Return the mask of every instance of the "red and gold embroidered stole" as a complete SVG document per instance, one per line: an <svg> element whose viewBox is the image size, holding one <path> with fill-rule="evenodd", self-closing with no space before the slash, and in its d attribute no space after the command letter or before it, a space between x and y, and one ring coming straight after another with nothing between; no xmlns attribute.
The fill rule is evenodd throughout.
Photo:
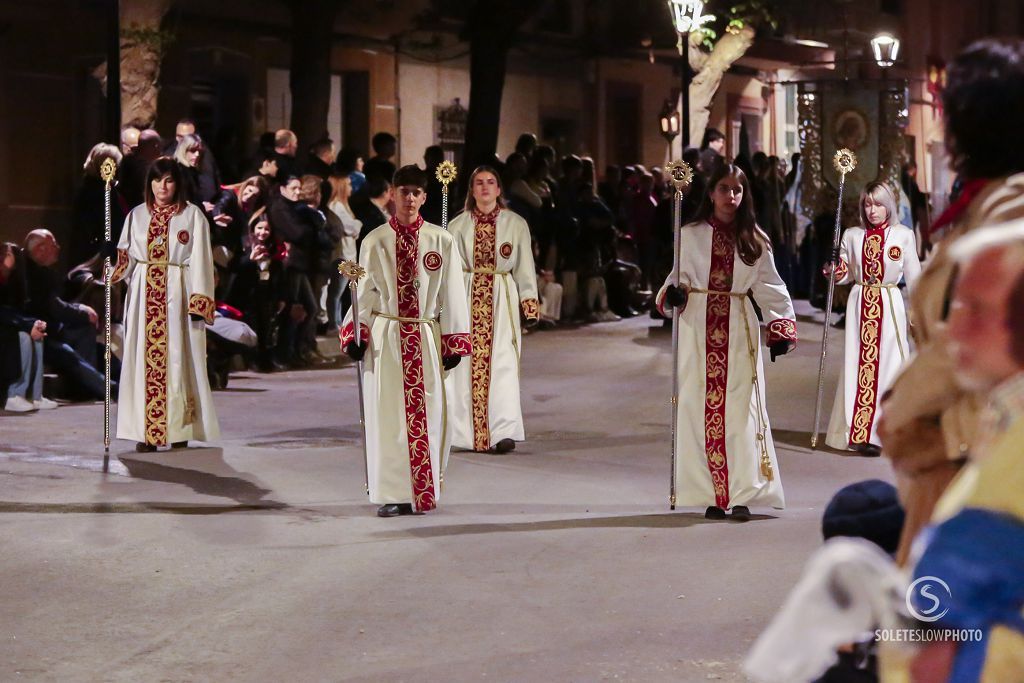
<svg viewBox="0 0 1024 683"><path fill-rule="evenodd" d="M705 406L705 440L706 456L712 480L717 506L724 509L729 508L729 482L726 452L726 402L730 335L729 327L732 296L712 293L707 295L706 324L706 383ZM710 223L713 229L708 289L713 292L730 292L732 288L735 253L734 227L722 224L712 219Z"/></svg>
<svg viewBox="0 0 1024 683"><path fill-rule="evenodd" d="M145 329L144 358L145 376L145 442L152 445L166 445L168 432L167 391L167 373L168 351L167 281L168 269L167 265L152 265L153 263L166 262L168 258L168 240L169 224L175 212L175 206L154 206L147 234L147 258L151 264L146 266L145 311L144 323Z"/></svg>
<svg viewBox="0 0 1024 683"><path fill-rule="evenodd" d="M473 274L471 288L472 347L471 366L471 390L474 451L487 451L490 447L489 420L489 397L494 326L494 271L496 267L496 225L500 207L486 215L474 210L473 217L475 223L474 236Z"/></svg>
<svg viewBox="0 0 1024 683"><path fill-rule="evenodd" d="M880 288L863 286L861 292L859 339L860 343L857 376L857 385L849 441L851 445L869 444L876 409L881 343L880 335L883 317L882 292ZM884 275L883 252L886 225L866 231L863 244L862 263L862 279L867 282L875 281L881 283Z"/></svg>
<svg viewBox="0 0 1024 683"><path fill-rule="evenodd" d="M399 337L403 366L403 379L407 434L414 508L418 511L429 511L436 507L433 472L431 466L423 362L421 324L399 322ZM402 225L394 216L389 223L396 233L396 263L398 302L398 316L405 318L421 318L417 285L419 232L424 220L420 217L412 225Z"/></svg>

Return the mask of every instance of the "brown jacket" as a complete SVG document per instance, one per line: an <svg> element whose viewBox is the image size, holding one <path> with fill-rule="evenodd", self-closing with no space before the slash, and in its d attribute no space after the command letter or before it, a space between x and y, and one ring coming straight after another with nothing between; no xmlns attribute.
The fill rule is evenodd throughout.
<svg viewBox="0 0 1024 683"><path fill-rule="evenodd" d="M969 453L973 441L980 397L960 388L955 381L953 359L949 356L946 323L951 292L955 279L955 267L948 255L948 245L958 238L978 228L1024 217L1024 177L1023 173L991 181L968 206L963 215L955 221L948 235L936 249L923 271L911 296L911 318L917 351L894 382L882 408L884 418L883 445L897 472L901 495L907 514L898 560L902 562L913 536L929 521L934 504Z"/></svg>

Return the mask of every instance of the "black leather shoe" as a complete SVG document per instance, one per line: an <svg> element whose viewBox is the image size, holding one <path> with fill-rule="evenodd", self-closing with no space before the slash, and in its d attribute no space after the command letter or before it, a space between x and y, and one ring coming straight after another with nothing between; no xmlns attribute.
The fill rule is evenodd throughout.
<svg viewBox="0 0 1024 683"><path fill-rule="evenodd" d="M140 453L155 452L158 448L154 445L149 444L142 442L137 442L135 446L135 451Z"/></svg>
<svg viewBox="0 0 1024 683"><path fill-rule="evenodd" d="M739 505L733 507L731 515L734 520L741 521L749 521L751 518L751 514L749 509L747 506Z"/></svg>
<svg viewBox="0 0 1024 683"><path fill-rule="evenodd" d="M725 510L719 507L715 506L708 506L705 512L705 518L711 520L722 520L726 519L726 514Z"/></svg>
<svg viewBox="0 0 1024 683"><path fill-rule="evenodd" d="M402 514L399 504L387 504L379 507L377 511L377 516L385 518L398 516Z"/></svg>
<svg viewBox="0 0 1024 683"><path fill-rule="evenodd" d="M494 446L492 450L494 454L504 454L515 450L516 445L514 440L506 438L501 440Z"/></svg>
<svg viewBox="0 0 1024 683"><path fill-rule="evenodd" d="M880 447L870 443L868 444L858 445L856 449L863 457L880 457L881 451Z"/></svg>
<svg viewBox="0 0 1024 683"><path fill-rule="evenodd" d="M180 449L188 447L188 441L180 441L178 442L174 442L170 445L171 449Z"/></svg>

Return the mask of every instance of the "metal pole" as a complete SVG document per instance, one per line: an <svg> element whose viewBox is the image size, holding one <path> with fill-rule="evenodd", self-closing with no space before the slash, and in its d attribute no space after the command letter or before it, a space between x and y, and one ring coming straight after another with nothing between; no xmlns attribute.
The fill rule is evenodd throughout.
<svg viewBox="0 0 1024 683"><path fill-rule="evenodd" d="M681 127L682 139L680 156L691 143L690 130L690 103L689 92L692 79L692 73L688 59L688 33L680 34L680 43L679 48L681 59Z"/></svg>
<svg viewBox="0 0 1024 683"><path fill-rule="evenodd" d="M351 304L354 339L357 346L361 345L361 327L359 317L358 294L358 281L365 275L365 271L356 261L342 261L338 267L339 273L348 279L351 292ZM368 474L368 457L366 433L362 359L356 362L360 431L364 468L364 489L369 495Z"/></svg>
<svg viewBox="0 0 1024 683"><path fill-rule="evenodd" d="M681 240L683 190L692 182L693 173L689 165L682 161L675 161L665 167L676 190L673 197L673 261L672 276L675 286L680 286L681 270L680 250ZM671 438L670 510L675 510L677 497L676 493L677 435L679 392L679 316L680 310L673 306L672 317L672 388L671 405L672 409Z"/></svg>
<svg viewBox="0 0 1024 683"><path fill-rule="evenodd" d="M104 255L103 268L104 294L104 368L104 454L102 470L106 474L109 470L110 446L111 442L110 431L111 401L111 293L113 269L110 254ZM104 202L104 233L105 247L109 245L112 239L111 196L111 186L116 170L116 163L109 158L102 162L100 170L101 178L105 183Z"/></svg>
<svg viewBox="0 0 1024 683"><path fill-rule="evenodd" d="M824 371L827 353L828 332L831 326L832 307L835 285L835 271L839 261L841 225L844 187L846 174L853 171L857 163L855 155L849 149L841 149L836 153L834 161L835 168L840 174L840 180L838 192L838 203L833 238L832 250L829 262L832 266L829 276L829 285L826 303L821 352L819 365L818 382L814 416L814 425L811 437L811 448L816 449L820 424L821 408L824 385Z"/></svg>

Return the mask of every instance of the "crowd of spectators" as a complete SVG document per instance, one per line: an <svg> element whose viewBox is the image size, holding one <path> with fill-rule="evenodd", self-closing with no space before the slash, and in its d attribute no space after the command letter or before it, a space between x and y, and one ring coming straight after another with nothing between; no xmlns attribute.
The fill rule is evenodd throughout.
<svg viewBox="0 0 1024 683"><path fill-rule="evenodd" d="M111 207L114 243L118 241L125 215L143 200L145 171L161 155L175 160L181 168L187 197L207 216L217 271L217 321L210 331L211 378L214 388L226 386L229 364L220 354L241 350L250 369L262 372L314 366L327 361L318 351L317 336L334 335L348 304L349 292L336 267L341 259L355 259L364 236L391 217L397 139L387 131L372 138L372 157L348 146L339 150L327 136L305 146L287 129L264 133L248 163L229 158L220 165L193 120L181 119L166 140L155 129L124 128L120 146L96 144L85 159L63 260L34 260L29 243L4 246L12 265L0 271L0 350L7 371L0 371L0 389L7 387L10 409L35 409L35 388L25 389L26 377L42 368L36 357L65 379L62 397L101 397L102 376L92 338L99 329L96 310L102 310L102 259L105 189L98 170L106 158L118 166ZM562 155L525 132L504 162L495 159L509 208L525 217L531 229L542 306L540 328L614 321L652 310L651 300L671 268L673 190L660 166L608 166L600 179L591 157ZM828 219L816 233L799 206L799 170L761 153L735 159L751 180L759 222L773 240L778 268L796 296L813 296L818 259L827 255ZM697 172L680 208L684 223L694 216L714 165L726 160L724 135L709 128L700 149L687 149L683 157ZM431 181L422 214L430 222L441 223L442 191L433 171L447 157L441 146L429 146L422 156ZM39 233L59 256L60 247L51 233L35 231L32 245L39 249ZM120 330L120 305L116 294L113 321L115 341ZM453 184L449 207L461 206L458 188ZM38 262L48 275L44 289ZM913 183L912 168L904 179Z"/></svg>

